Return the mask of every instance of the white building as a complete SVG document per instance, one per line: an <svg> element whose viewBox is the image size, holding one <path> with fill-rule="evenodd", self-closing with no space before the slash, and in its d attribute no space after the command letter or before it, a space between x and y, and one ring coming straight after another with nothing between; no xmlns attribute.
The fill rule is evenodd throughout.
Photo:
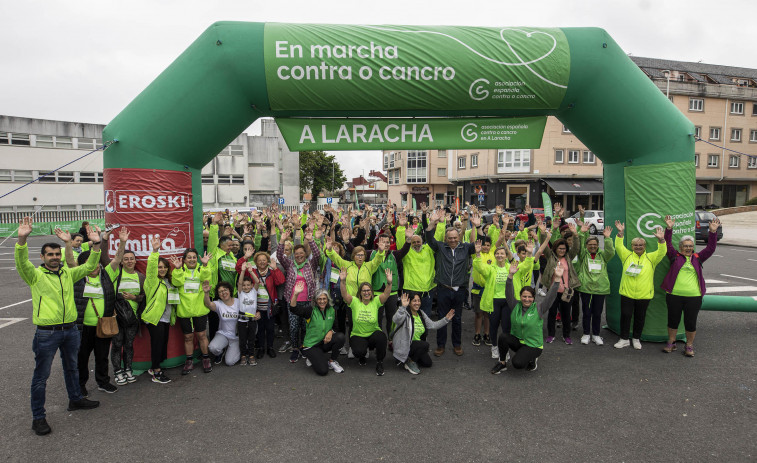
<svg viewBox="0 0 757 463"><path fill-rule="evenodd" d="M104 125L73 122L45 120L0 115L0 195L5 194L45 174L70 162L66 167L0 199L0 223L17 222L21 216L36 212L36 221L83 220L103 217L103 152L87 153L102 145L102 132ZM287 205L299 204L299 155L288 150L273 120L262 120L262 136L240 135L202 169L203 208L225 208L238 209L254 206L268 205L283 196Z"/></svg>

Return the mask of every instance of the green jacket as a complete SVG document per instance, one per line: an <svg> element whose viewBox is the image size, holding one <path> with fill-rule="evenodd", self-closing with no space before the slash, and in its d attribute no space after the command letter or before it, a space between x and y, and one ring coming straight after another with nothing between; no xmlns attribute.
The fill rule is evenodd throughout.
<svg viewBox="0 0 757 463"><path fill-rule="evenodd" d="M403 289L406 290L420 292L427 292L436 287L435 278L435 254L428 244L423 244L420 251L415 251L412 247L402 259L404 280Z"/></svg>
<svg viewBox="0 0 757 463"><path fill-rule="evenodd" d="M77 310L75 305L73 284L88 275L97 267L100 257L100 251L92 252L85 264L74 268L60 267L56 274L43 266L36 267L28 260L28 247L26 243L22 246L17 243L14 252L14 257L16 269L23 280L31 289L33 308L33 324L43 326L77 322Z"/></svg>
<svg viewBox="0 0 757 463"><path fill-rule="evenodd" d="M666 255L667 249L665 242L659 243L656 251L652 253L645 252L640 256L626 248L623 243L623 238L615 236L615 244L617 255L621 261L623 275L622 274L619 292L622 295L632 299L652 299L654 295L654 278L655 268ZM634 275L632 268L638 269L638 274Z"/></svg>
<svg viewBox="0 0 757 463"><path fill-rule="evenodd" d="M198 267L192 270L187 269L186 265L172 271L172 284L179 289L180 299L177 309L177 317L184 318L199 317L209 313L209 309L204 306L204 293L202 289L202 281L210 281L211 277L211 270L206 266L202 266L198 261ZM185 287L185 283L196 283L199 282L199 286L196 291L193 288Z"/></svg>
<svg viewBox="0 0 757 463"><path fill-rule="evenodd" d="M146 323L154 325L158 324L165 310L168 299L169 290L165 280L159 279L158 274L159 252L154 252L148 257L144 288L146 300L146 305L142 315L142 320ZM176 318L176 304L172 306L170 325L174 325Z"/></svg>
<svg viewBox="0 0 757 463"><path fill-rule="evenodd" d="M396 294L399 287L399 276L397 263L393 252L389 251L383 261L379 266L376 272L374 272L372 279L372 287L377 295L383 292L383 288L386 283L386 278L385 269L391 269L393 277L391 294ZM377 251L373 250L369 259L373 260L376 255Z"/></svg>
<svg viewBox="0 0 757 463"><path fill-rule="evenodd" d="M615 254L613 241L609 239L605 240L604 245L604 250L599 249L593 260L590 253L586 249L585 243L588 237L588 233L580 232L579 235L581 246L576 266L578 269L578 274L581 284L580 291L589 294L604 295L610 294L610 284L607 269L607 264ZM592 269L589 268L591 263Z"/></svg>
<svg viewBox="0 0 757 463"><path fill-rule="evenodd" d="M328 332L332 329L335 319L335 309L332 307L327 307L323 313L320 309L313 307L310 316L306 318L306 334L302 345L307 348L315 346L322 341Z"/></svg>
<svg viewBox="0 0 757 463"><path fill-rule="evenodd" d="M218 225L212 224L209 230L208 248L207 252L212 256L208 263L211 274L210 282L211 288L211 298L215 298L215 289L219 281L225 281L232 286L232 296L236 296L237 286L237 274L235 269L237 261L236 257L231 253L225 253L219 246ZM228 269L224 269L221 261L228 261Z"/></svg>
<svg viewBox="0 0 757 463"><path fill-rule="evenodd" d="M476 257L473 261L473 268L486 281L481 298L480 309L485 312L489 313L493 313L493 298L497 284L502 285L506 285L507 279L507 274L505 274L505 281L496 282L497 273L496 262L488 264L481 258ZM522 279L529 277L533 270L533 265L534 259L531 257L525 259L519 266L519 270L514 277L515 293L516 297L519 297L520 288L524 286ZM510 268L508 262L504 268Z"/></svg>
<svg viewBox="0 0 757 463"><path fill-rule="evenodd" d="M348 261L341 258L336 252L332 249L325 251L327 255L338 268L347 268L347 277L345 283L349 294L356 297L359 284L366 282L371 283L373 275L384 260L385 253L381 251L377 252L373 260L365 261L360 268L352 261Z"/></svg>
<svg viewBox="0 0 757 463"><path fill-rule="evenodd" d="M520 302L511 310L511 334L520 340L524 344L530 347L543 349L543 320L540 318L536 300L523 314L523 309Z"/></svg>

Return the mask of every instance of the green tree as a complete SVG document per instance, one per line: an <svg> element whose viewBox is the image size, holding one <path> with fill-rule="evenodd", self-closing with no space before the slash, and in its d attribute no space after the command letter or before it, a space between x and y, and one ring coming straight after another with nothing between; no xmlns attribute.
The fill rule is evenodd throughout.
<svg viewBox="0 0 757 463"><path fill-rule="evenodd" d="M328 155L323 151L300 151L299 156L300 178L300 196L302 197L307 193L311 193L313 202L321 191L326 190L339 189L346 182L346 178L334 155Z"/></svg>

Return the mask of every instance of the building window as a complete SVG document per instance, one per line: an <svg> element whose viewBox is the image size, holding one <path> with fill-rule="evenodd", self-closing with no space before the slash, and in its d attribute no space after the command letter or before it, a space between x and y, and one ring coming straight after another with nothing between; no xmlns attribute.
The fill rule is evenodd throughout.
<svg viewBox="0 0 757 463"><path fill-rule="evenodd" d="M394 184L399 184L400 182L400 169L398 169L394 171Z"/></svg>
<svg viewBox="0 0 757 463"><path fill-rule="evenodd" d="M554 161L556 164L559 163L561 164L564 163L564 150L560 149L556 150L555 151L555 161Z"/></svg>
<svg viewBox="0 0 757 463"><path fill-rule="evenodd" d="M384 171L388 171L389 167L389 153L384 153L383 158L383 169Z"/></svg>
<svg viewBox="0 0 757 463"><path fill-rule="evenodd" d="M440 207L444 206L445 197L445 193L436 193L435 196L435 206Z"/></svg>
<svg viewBox="0 0 757 463"><path fill-rule="evenodd" d="M72 182L74 179L74 173L72 172L63 172L59 171L58 173L57 171L57 181L60 183L65 183Z"/></svg>
<svg viewBox="0 0 757 463"><path fill-rule="evenodd" d="M37 135L36 137L36 141L35 145L36 147L40 147L53 148L54 146L54 141L52 136L47 136Z"/></svg>
<svg viewBox="0 0 757 463"><path fill-rule="evenodd" d="M575 164L579 163L579 159L580 153L578 150L571 150L567 153L569 154L568 159L568 163Z"/></svg>
<svg viewBox="0 0 757 463"><path fill-rule="evenodd" d="M440 177L446 177L447 173L446 172L446 168L438 168L437 171L437 175Z"/></svg>
<svg viewBox="0 0 757 463"><path fill-rule="evenodd" d="M409 150L407 153L407 183L427 183L427 151L423 150Z"/></svg>
<svg viewBox="0 0 757 463"><path fill-rule="evenodd" d="M753 116L757 115L757 103L753 103L753 107L752 114Z"/></svg>
<svg viewBox="0 0 757 463"><path fill-rule="evenodd" d="M711 168L717 168L719 163L719 155L714 154L710 154L709 156L708 154L708 167Z"/></svg>
<svg viewBox="0 0 757 463"><path fill-rule="evenodd" d="M79 172L79 183L98 183L98 177L101 183L103 174L94 172Z"/></svg>
<svg viewBox="0 0 757 463"><path fill-rule="evenodd" d="M472 154L471 157L471 168L477 167L478 165L478 154Z"/></svg>
<svg viewBox="0 0 757 463"><path fill-rule="evenodd" d="M730 107L730 113L740 115L744 114L744 103L742 102L731 102Z"/></svg>
<svg viewBox="0 0 757 463"><path fill-rule="evenodd" d="M752 129L751 131L750 129L750 142L757 142L757 130Z"/></svg>
<svg viewBox="0 0 757 463"><path fill-rule="evenodd" d="M219 155L242 156L244 155L243 146L241 145L229 145L223 149L219 154Z"/></svg>
<svg viewBox="0 0 757 463"><path fill-rule="evenodd" d="M594 154L590 151L583 151L583 163L586 164L594 164L596 163L596 159Z"/></svg>
<svg viewBox="0 0 757 463"><path fill-rule="evenodd" d="M39 173L39 177L40 177L38 181L41 183L53 183L56 181L55 178L55 172L41 171Z"/></svg>
<svg viewBox="0 0 757 463"><path fill-rule="evenodd" d="M698 153L694 155L695 167L699 167L699 155Z"/></svg>
<svg viewBox="0 0 757 463"><path fill-rule="evenodd" d="M731 139L729 139L733 142L741 142L742 129L738 128L735 128L731 129Z"/></svg>
<svg viewBox="0 0 757 463"><path fill-rule="evenodd" d="M757 157L749 157L747 166L749 169L753 169L757 168Z"/></svg>
<svg viewBox="0 0 757 463"><path fill-rule="evenodd" d="M97 148L95 139L87 138L78 138L77 141L77 149L84 150L93 150Z"/></svg>
<svg viewBox="0 0 757 463"><path fill-rule="evenodd" d="M729 158L729 168L739 168L740 164L740 160L739 156L731 155Z"/></svg>
<svg viewBox="0 0 757 463"><path fill-rule="evenodd" d="M0 169L0 182L10 182L12 181L12 177L11 170L9 169Z"/></svg>
<svg viewBox="0 0 757 463"><path fill-rule="evenodd" d="M4 132L0 132L0 144L6 144L25 146L29 146L30 142L29 135L27 134L10 133Z"/></svg>
<svg viewBox="0 0 757 463"><path fill-rule="evenodd" d="M214 184L214 176L211 174L207 175L202 175L201 178L201 183L204 184Z"/></svg>
<svg viewBox="0 0 757 463"><path fill-rule="evenodd" d="M447 156L447 151L445 150L438 150L438 157L441 158L446 158Z"/></svg>
<svg viewBox="0 0 757 463"><path fill-rule="evenodd" d="M283 173L280 172L279 175L279 195L283 195L284 194L283 189L284 182Z"/></svg>
<svg viewBox="0 0 757 463"><path fill-rule="evenodd" d="M459 157L458 158L458 169L465 169L466 167L466 158L465 156L461 156Z"/></svg>
<svg viewBox="0 0 757 463"><path fill-rule="evenodd" d="M695 138L700 139L701 137L701 126L695 126L695 132L694 134Z"/></svg>
<svg viewBox="0 0 757 463"><path fill-rule="evenodd" d="M527 172L530 172L530 150L498 150L497 169L497 173Z"/></svg>
<svg viewBox="0 0 757 463"><path fill-rule="evenodd" d="M710 130L709 138L712 140L719 140L720 138L720 130L722 130L718 127L711 127Z"/></svg>
<svg viewBox="0 0 757 463"><path fill-rule="evenodd" d="M13 173L13 182L25 182L32 181L34 177L33 171L23 170L14 170Z"/></svg>
<svg viewBox="0 0 757 463"><path fill-rule="evenodd" d="M232 175L231 178L231 184L244 184L244 175Z"/></svg>
<svg viewBox="0 0 757 463"><path fill-rule="evenodd" d="M60 137L41 135L36 135L36 147L58 148L65 149L69 149L73 148L73 143L71 137Z"/></svg>
<svg viewBox="0 0 757 463"><path fill-rule="evenodd" d="M55 137L55 144L56 148L67 149L71 149L73 148L73 144L72 139L71 137Z"/></svg>
<svg viewBox="0 0 757 463"><path fill-rule="evenodd" d="M563 123L562 128L562 133L566 134L570 134L571 132Z"/></svg>
<svg viewBox="0 0 757 463"><path fill-rule="evenodd" d="M689 110L692 111L703 111L704 101L703 99L699 98L690 98L689 101Z"/></svg>
<svg viewBox="0 0 757 463"><path fill-rule="evenodd" d="M9 133L5 132L0 132L0 144L4 144L5 145L9 144L10 138Z"/></svg>

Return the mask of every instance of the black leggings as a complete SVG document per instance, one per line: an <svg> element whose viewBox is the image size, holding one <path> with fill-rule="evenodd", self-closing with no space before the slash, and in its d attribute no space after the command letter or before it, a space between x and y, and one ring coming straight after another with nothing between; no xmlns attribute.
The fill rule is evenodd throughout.
<svg viewBox="0 0 757 463"><path fill-rule="evenodd" d="M412 341L410 345L410 352L409 350L408 358L414 361L420 366L428 368L432 366L432 360L429 354L429 343L425 341Z"/></svg>
<svg viewBox="0 0 757 463"><path fill-rule="evenodd" d="M255 352L254 351L257 328L257 321L248 319L246 322L237 322L237 332L239 340L240 354L242 356L253 356Z"/></svg>
<svg viewBox="0 0 757 463"><path fill-rule="evenodd" d="M382 362L386 354L387 344L387 335L382 331L379 330L374 332L369 337L362 337L354 335L350 337L350 346L353 350L353 354L358 358L365 357L367 353L368 349L375 349L377 361Z"/></svg>
<svg viewBox="0 0 757 463"><path fill-rule="evenodd" d="M514 369L523 369L538 358L544 350L542 349L528 346L521 342L521 340L514 336L508 333L501 335L498 339L498 347L500 354L500 358L506 358L506 354L509 349L516 353L511 358L511 362Z"/></svg>
<svg viewBox="0 0 757 463"><path fill-rule="evenodd" d="M320 376L324 376L328 374L329 366L329 360L336 361L339 355L339 351L344 345L345 341L345 337L343 333L333 332L332 337L329 343L320 342L313 347L302 349L303 356L310 360L314 371ZM330 352L330 357L326 354Z"/></svg>
<svg viewBox="0 0 757 463"><path fill-rule="evenodd" d="M88 381L89 375L89 359L90 355L94 350L95 364L95 380L98 385L103 385L109 383L110 379L108 375L108 356L111 342L111 338L99 338L95 335L97 330L96 326L91 326L83 325L81 333L81 342L78 353L78 360L79 380L80 386L84 387Z"/></svg>
<svg viewBox="0 0 757 463"><path fill-rule="evenodd" d="M587 335L591 334L599 337L601 326L601 318L604 306L605 295L601 295L579 292L583 314L582 322L583 324L583 334Z"/></svg>
<svg viewBox="0 0 757 463"><path fill-rule="evenodd" d="M680 323L682 312L683 314L685 332L695 332L697 317L702 304L702 296L689 297L667 294L666 299L668 314L668 323L667 325L669 329L677 330Z"/></svg>
<svg viewBox="0 0 757 463"><path fill-rule="evenodd" d="M632 299L622 295L621 296L620 339L629 340L629 333L632 315L633 317L633 339L640 339L644 327L646 314L647 309L650 303L651 299Z"/></svg>
<svg viewBox="0 0 757 463"><path fill-rule="evenodd" d="M274 317L268 315L268 310L265 309L259 312L261 316L260 320L257 321L258 325L256 340L256 347L259 348L266 349L273 348L275 332L275 328Z"/></svg>
<svg viewBox="0 0 757 463"><path fill-rule="evenodd" d="M135 322L134 324L126 326L119 323L119 333L111 338L111 362L113 366L114 373L122 369L131 371L134 352L133 347L133 343L139 328L139 324ZM122 364L122 357L123 359L123 367ZM122 355L123 348L123 357Z"/></svg>
<svg viewBox="0 0 757 463"><path fill-rule="evenodd" d="M160 369L161 364L167 357L167 348L170 324L166 322L159 322L156 326L149 323L146 324L150 336L151 358L151 367L153 370Z"/></svg>
<svg viewBox="0 0 757 463"><path fill-rule="evenodd" d="M570 337L571 331L571 310L572 306L571 304L572 300L567 302L562 300L562 293L558 293L553 305L549 309L547 326L548 336L554 337L556 332L556 317L558 310L561 316L563 338Z"/></svg>
<svg viewBox="0 0 757 463"><path fill-rule="evenodd" d="M378 318L379 326L381 326L381 322L385 315L386 318L386 333L390 333L391 331L392 318L396 312L398 307L397 303L398 299L397 295L395 294L389 296L384 305L380 307L379 312Z"/></svg>

